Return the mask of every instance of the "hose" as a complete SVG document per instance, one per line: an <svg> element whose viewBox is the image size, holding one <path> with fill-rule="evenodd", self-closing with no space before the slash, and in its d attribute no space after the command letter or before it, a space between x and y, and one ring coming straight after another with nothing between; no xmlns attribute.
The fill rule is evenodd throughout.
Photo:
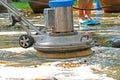
<svg viewBox="0 0 120 80"><path fill-rule="evenodd" d="M101 10L103 8L120 8L120 6L119 6L107 5L109 6L104 6L100 8L81 8L75 7L73 6L74 9L81 10Z"/></svg>

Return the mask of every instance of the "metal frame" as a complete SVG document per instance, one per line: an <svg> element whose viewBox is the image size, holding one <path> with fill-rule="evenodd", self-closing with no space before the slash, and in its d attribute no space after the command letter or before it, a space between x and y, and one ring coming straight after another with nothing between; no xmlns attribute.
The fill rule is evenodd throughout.
<svg viewBox="0 0 120 80"><path fill-rule="evenodd" d="M27 33L27 34L31 35L31 33L28 28L23 24L25 24L29 25L35 32L39 34L44 34L38 30L32 23L25 18L19 10L12 5L6 2L8 1L4 0L0 0L0 2L4 7L8 9L8 11L13 13L14 14L18 17L20 18L20 22L18 23L22 24L22 26Z"/></svg>

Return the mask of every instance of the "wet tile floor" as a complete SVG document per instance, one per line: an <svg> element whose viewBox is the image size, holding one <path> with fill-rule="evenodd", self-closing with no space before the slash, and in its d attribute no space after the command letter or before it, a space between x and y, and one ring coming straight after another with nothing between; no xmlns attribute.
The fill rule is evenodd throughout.
<svg viewBox="0 0 120 80"><path fill-rule="evenodd" d="M12 27L8 28L5 28L6 23L9 24L8 18L6 15L4 18L3 14L1 14L2 16L0 19L1 23L3 23L4 24L0 26L3 28L0 28L0 49L0 79L3 80L39 80L43 79L50 80L119 80L120 78L119 74L120 74L120 49L111 47L99 46L92 47L93 53L94 54L86 57L80 57L65 59L51 59L41 58L39 55L38 57L35 49L33 48L24 49L19 47L18 44L18 37L22 34L24 34L23 28L22 30L21 27L19 32L19 26ZM96 27L99 29L95 30L91 30L95 32L96 32L97 37L103 38L99 40L103 40L101 43L108 39L112 39L114 37L119 37L120 23L120 14L118 13L104 13L101 11L98 12L93 14L93 18L100 21L101 23L101 25L97 26L88 26L91 27ZM39 15L34 17L37 18L37 19L35 23L42 23L37 20L42 16L40 16ZM75 16L75 20L74 20L76 24L78 23ZM40 19L43 20L43 17ZM29 19L31 19L30 16ZM33 22L35 21L33 20L32 20Z"/></svg>

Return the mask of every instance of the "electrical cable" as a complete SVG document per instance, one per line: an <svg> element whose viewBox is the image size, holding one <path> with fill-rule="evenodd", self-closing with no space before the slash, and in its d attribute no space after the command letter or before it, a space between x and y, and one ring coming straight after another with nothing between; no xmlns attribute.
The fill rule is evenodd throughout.
<svg viewBox="0 0 120 80"><path fill-rule="evenodd" d="M73 6L74 9L81 10L101 10L103 8L120 8L120 6L119 6L107 5L109 6L104 6L100 8L81 8L75 7Z"/></svg>

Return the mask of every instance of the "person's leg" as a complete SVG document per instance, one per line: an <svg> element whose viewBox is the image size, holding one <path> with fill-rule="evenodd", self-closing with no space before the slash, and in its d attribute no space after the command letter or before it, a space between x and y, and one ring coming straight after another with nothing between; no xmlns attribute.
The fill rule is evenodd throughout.
<svg viewBox="0 0 120 80"><path fill-rule="evenodd" d="M91 18L91 10L85 10L85 14L88 20L89 20L88 25L92 25L90 24L95 25L99 24L101 23ZM93 0L89 0L86 4L87 4L86 7L87 8L93 8Z"/></svg>
<svg viewBox="0 0 120 80"><path fill-rule="evenodd" d="M84 9L86 6L87 0L79 0L78 7L82 9ZM85 14L85 10L79 10L78 14L79 12L79 17L78 15L79 19L84 20L86 19Z"/></svg>
<svg viewBox="0 0 120 80"><path fill-rule="evenodd" d="M79 19L84 20L85 20L85 14L84 10L79 10ZM84 5L83 4L79 4L79 8L84 8Z"/></svg>
<svg viewBox="0 0 120 80"><path fill-rule="evenodd" d="M92 19L91 16L91 10L85 10L85 13L87 17L87 19L91 20ZM93 6L93 0L89 0L86 5L86 8L92 8Z"/></svg>

